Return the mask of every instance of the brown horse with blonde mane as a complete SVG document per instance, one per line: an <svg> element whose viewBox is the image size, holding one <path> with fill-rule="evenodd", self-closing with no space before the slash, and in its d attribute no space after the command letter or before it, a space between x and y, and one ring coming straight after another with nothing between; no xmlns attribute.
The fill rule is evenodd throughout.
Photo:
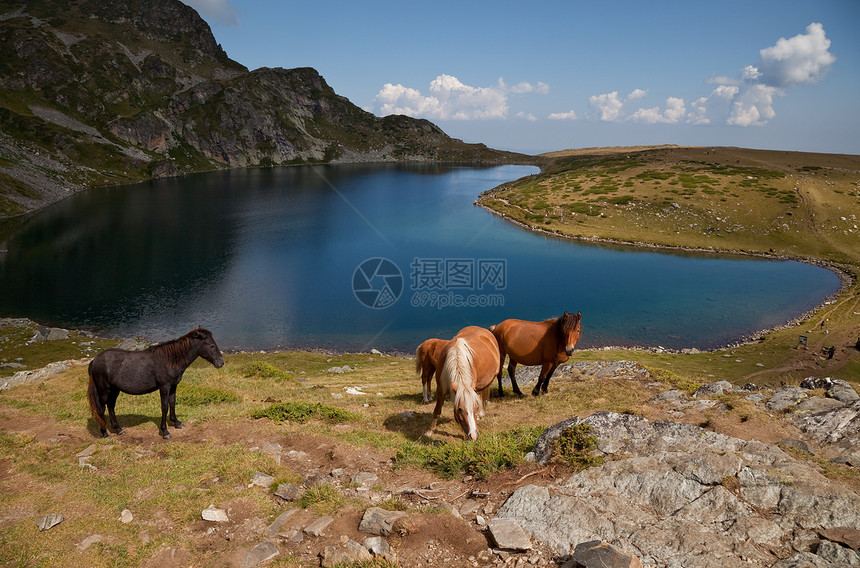
<svg viewBox="0 0 860 568"><path fill-rule="evenodd" d="M437 390L432 422L426 436L432 436L447 395L453 391L454 418L463 430L466 437L474 441L478 438L477 419L484 416L484 403L488 399L489 391L499 365L499 347L493 334L485 328L473 326L461 329L456 336L445 344L440 352L436 374Z"/></svg>
<svg viewBox="0 0 860 568"><path fill-rule="evenodd" d="M532 392L534 396L547 393L548 383L557 367L567 361L581 335L581 311L574 315L565 311L562 316L541 322L536 322L513 319L508 319L490 328L498 343L500 350L500 359L497 376L500 396L504 396L502 385L502 375L506 354L510 359L508 370L514 393L521 397L524 396L518 386L515 376L515 369L518 364L529 366L541 365L541 371L537 383Z"/></svg>
<svg viewBox="0 0 860 568"><path fill-rule="evenodd" d="M431 394L431 383L436 369L439 356L441 350L448 341L444 339L430 338L421 343L415 352L416 366L416 373L419 374L422 381L423 401L425 404L433 401Z"/></svg>

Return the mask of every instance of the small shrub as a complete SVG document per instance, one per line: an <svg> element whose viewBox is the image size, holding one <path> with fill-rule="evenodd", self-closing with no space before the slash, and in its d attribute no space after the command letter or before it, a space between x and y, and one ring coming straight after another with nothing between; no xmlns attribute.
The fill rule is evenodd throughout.
<svg viewBox="0 0 860 568"><path fill-rule="evenodd" d="M326 483L317 483L304 492L297 502L302 509L312 508L320 514L329 514L335 511L345 503L345 497L334 487Z"/></svg>
<svg viewBox="0 0 860 568"><path fill-rule="evenodd" d="M591 428L588 424L578 423L563 431L553 443L553 460L561 461L573 467L578 471L601 465L603 460L602 456L593 456L591 452L597 448L597 438L591 432Z"/></svg>
<svg viewBox="0 0 860 568"><path fill-rule="evenodd" d="M397 465L403 467L410 466L423 467L449 479L465 473L482 480L493 473L514 467L522 462L524 455L533 448L535 440L544 429L539 427L517 429L507 432L481 436L474 442L443 443L436 445L424 445L416 443L406 443L398 451L395 458Z"/></svg>
<svg viewBox="0 0 860 568"><path fill-rule="evenodd" d="M354 413L348 411L327 406L320 403L288 402L271 405L263 409L254 412L251 416L256 419L267 418L277 422L287 421L301 423L305 423L314 418L334 422L342 422L355 421L360 418Z"/></svg>
<svg viewBox="0 0 860 568"><path fill-rule="evenodd" d="M246 366L244 376L248 378L252 377L269 378L281 381L294 380L290 374L275 367L269 363L265 362L253 362Z"/></svg>

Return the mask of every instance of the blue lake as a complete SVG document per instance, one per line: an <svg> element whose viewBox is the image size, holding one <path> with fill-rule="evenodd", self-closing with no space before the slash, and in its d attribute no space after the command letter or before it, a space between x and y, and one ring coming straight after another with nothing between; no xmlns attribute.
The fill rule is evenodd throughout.
<svg viewBox="0 0 860 568"><path fill-rule="evenodd" d="M510 317L542 321L566 311L583 313L582 348L609 345L713 348L783 323L817 305L839 288L839 278L829 270L799 262L665 253L582 244L526 231L472 204L480 192L538 171L534 167L357 166L309 166L225 171L84 192L30 216L0 224L0 296L0 315L30 318L50 324L159 341L179 336L199 324L211 330L222 349L266 349L309 346L342 350L412 350L426 337L450 337L466 325L488 326Z"/></svg>

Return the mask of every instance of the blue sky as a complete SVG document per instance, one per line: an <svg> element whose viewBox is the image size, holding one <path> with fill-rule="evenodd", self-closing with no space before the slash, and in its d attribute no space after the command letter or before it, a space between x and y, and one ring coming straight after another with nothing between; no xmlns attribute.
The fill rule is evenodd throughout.
<svg viewBox="0 0 860 568"><path fill-rule="evenodd" d="M533 0L529 2L442 0L421 4L398 1L331 1L322 3L275 0L183 0L202 15L229 56L247 67L315 67L338 94L376 115L397 113L430 119L455 138L528 154L571 148L652 144L708 145L836 153L860 154L860 3L856 0L633 1L597 2Z"/></svg>

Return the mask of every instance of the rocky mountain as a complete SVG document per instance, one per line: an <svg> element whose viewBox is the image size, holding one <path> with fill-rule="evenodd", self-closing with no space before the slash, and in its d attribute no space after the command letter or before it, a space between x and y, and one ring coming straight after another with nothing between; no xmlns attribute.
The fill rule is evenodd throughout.
<svg viewBox="0 0 860 568"><path fill-rule="evenodd" d="M263 68L251 71L228 57L197 12L177 0L44 0L32 2L1 0L0 11L0 217L36 209L85 188L222 168L316 163L410 161L481 162L518 161L523 157L452 139L431 122L401 116L375 117L336 93L314 69Z"/></svg>

